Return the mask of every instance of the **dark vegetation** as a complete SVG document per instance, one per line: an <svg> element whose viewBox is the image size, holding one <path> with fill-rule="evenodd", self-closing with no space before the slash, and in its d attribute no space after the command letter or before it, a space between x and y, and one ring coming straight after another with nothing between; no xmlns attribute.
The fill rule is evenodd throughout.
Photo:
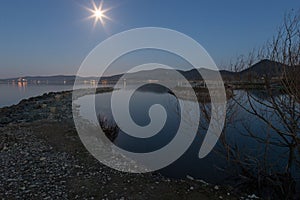
<svg viewBox="0 0 300 200"><path fill-rule="evenodd" d="M224 132L222 139L223 145L227 152L226 157L231 166L235 167L230 171L235 173L236 186L244 190L255 191L258 195L268 199L299 199L300 177L299 178L300 162L300 104L299 97L300 81L299 77L300 55L300 18L299 13L291 13L285 16L283 25L279 29L277 35L261 49L252 53L247 57L241 57L237 62L233 64L232 68L238 71L241 75L245 74L250 80L261 79L260 83L264 89L263 93L267 98L260 98L251 90L246 90L246 98L238 96L233 97L237 106L260 121L264 128L258 130L247 118L242 122L243 128L241 134L249 138L249 142L254 142L262 149L254 152L248 147L239 145L239 141L231 142L229 138L230 133ZM233 117L232 113L227 120L228 124ZM256 64L252 65L256 60L263 60ZM231 107L231 114L237 107ZM270 157L275 154L277 157ZM274 149L278 152L274 154Z"/></svg>

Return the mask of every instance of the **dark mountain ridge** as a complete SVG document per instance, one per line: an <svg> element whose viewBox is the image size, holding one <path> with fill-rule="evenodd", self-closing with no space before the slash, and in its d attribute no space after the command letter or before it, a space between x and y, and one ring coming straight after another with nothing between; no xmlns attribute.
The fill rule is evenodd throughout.
<svg viewBox="0 0 300 200"><path fill-rule="evenodd" d="M258 62L250 67L239 72L235 72L224 70L219 71L224 81L241 80L249 80L249 78L256 79L260 79L263 77L280 77L284 71L289 69L289 67L281 63L265 59ZM27 76L19 78L0 79L1 83L13 82L24 81L31 83L64 83L73 84L76 78L76 75L57 75L53 76ZM167 75L170 74L170 69L166 69L156 68L156 69L141 71L128 74L125 76L129 80L145 80L157 78L158 79L173 78ZM185 71L181 70L176 70L179 72L188 80L193 81L202 80L202 78L199 74L197 69L193 69ZM118 74L111 76L106 76L101 78L102 81L115 82L119 80L124 74ZM215 75L216 71L211 70L202 68L199 69L201 74L204 73L209 77ZM89 77L77 77L82 81L86 81L97 80L97 77L93 76Z"/></svg>

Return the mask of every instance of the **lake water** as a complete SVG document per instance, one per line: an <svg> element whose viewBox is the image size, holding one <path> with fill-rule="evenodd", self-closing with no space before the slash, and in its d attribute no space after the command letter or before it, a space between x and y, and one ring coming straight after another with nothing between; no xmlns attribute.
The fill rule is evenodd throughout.
<svg viewBox="0 0 300 200"><path fill-rule="evenodd" d="M17 104L23 99L26 99L32 97L39 96L45 93L52 92L64 91L68 90L72 90L73 85L48 85L20 84L0 84L0 107L8 106L12 105Z"/></svg>
<svg viewBox="0 0 300 200"><path fill-rule="evenodd" d="M155 103L163 106L167 110L168 116L166 124L160 132L151 138L143 139L137 139L124 133L123 131L120 131L114 142L118 146L129 151L136 152L147 152L162 148L166 144L172 140L176 133L180 121L180 117L176 112L176 98L169 94L162 94L147 92L137 92L132 99L136 99L132 103L131 112L134 121L143 127L149 123L148 111L149 107ZM220 181L221 174L214 166L221 163L222 161L216 157L214 152L207 157L200 160L198 157L199 150L204 136L204 134L200 134L185 155L183 156L176 162L164 169L159 171L161 173L169 177L179 178L188 175L196 177L199 177L199 172L203 172L201 178L208 180L214 179L216 181ZM112 115L110 107L110 93L98 94L96 98L96 109L97 113L105 117L111 118ZM89 115L92 111L88 104L84 103L94 96L84 96L75 103L81 105L80 114L86 119L91 120ZM121 97L125 91L117 91Z"/></svg>
<svg viewBox="0 0 300 200"><path fill-rule="evenodd" d="M135 123L141 126L145 126L150 123L150 119L148 113L150 106L154 104L159 104L163 106L167 112L168 117L165 125L158 134L150 138L145 139L135 138L120 130L113 142L118 146L129 151L136 152L150 152L161 148L172 140L177 131L180 120L180 115L178 115L178 100L172 95L168 93L162 93L141 90L135 92L130 101L130 113ZM226 171L231 167L226 161L223 146L220 140L214 149L209 155L202 159L198 159L198 154L206 132L204 128L199 127L199 130L190 148L176 161L158 172L166 176L176 178L185 178L187 175L213 183L221 183L227 180L229 174L221 170L221 168L227 168ZM244 121L251 125L252 131L259 135L264 135L267 130L266 126L254 116L247 113L241 109L236 110L231 121L226 127L226 135L227 141L237 145L241 153L258 158L260 158L265 149L264 145L245 135L245 126ZM97 94L95 103L97 114L110 119L111 123L115 124L112 115L110 104L111 93ZM269 146L269 151L273 153L268 155L269 161L279 163L278 166L283 168L286 163L287 149ZM90 107L84 107L85 103L89 101L94 96L83 96L76 103L82 106L79 113L85 118L90 120L89 115L91 112ZM130 89L117 91L120 100L127 92L131 92ZM236 95L243 95L243 91L235 91ZM229 99L227 104L234 105L235 103ZM196 102L190 102L192 105ZM204 127L208 125L204 123Z"/></svg>
<svg viewBox="0 0 300 200"><path fill-rule="evenodd" d="M141 126L146 126L149 122L148 111L149 107L155 103L164 106L168 114L166 124L160 132L151 138L143 139L138 139L128 135L121 131L120 130L114 142L118 146L131 152L147 152L162 148L166 144L171 141L176 133L180 121L180 117L176 112L176 97L166 93L136 92L134 95L131 109L131 113L135 122ZM159 171L161 173L169 177L179 178L188 175L208 180L221 181L222 173L213 166L215 166L223 162L218 158L214 152L205 158L200 160L198 157L199 150L204 136L204 134L199 134L187 152L177 161L166 168ZM110 99L111 95L109 92L104 94L98 94L96 98L96 109L97 113L112 120L112 115L110 107ZM91 120L89 115L92 111L88 104L84 103L94 96L83 96L75 103L81 105L80 114L86 119ZM125 93L129 91L117 91L121 97ZM199 176L199 172L201 172L201 177Z"/></svg>
<svg viewBox="0 0 300 200"><path fill-rule="evenodd" d="M52 84L35 84L18 83L14 84L0 84L0 109L1 107L10 106L16 104L17 104L23 99L25 99L42 95L45 93L53 92L68 91L73 89L73 85L67 85L69 84L64 85ZM78 88L87 88L94 87L93 85L87 84L86 85L82 85Z"/></svg>
<svg viewBox="0 0 300 200"><path fill-rule="evenodd" d="M160 104L165 107L168 115L166 124L160 132L152 138L144 140L140 139L135 139L120 131L114 141L115 144L130 151L139 152L146 152L161 148L171 140L176 132L180 119L176 109L178 108L178 101L173 95L164 92L142 91L137 91L132 98L130 110L134 121L141 126L147 125L149 122L148 111L150 106L154 104ZM220 141L211 153L206 157L200 160L198 157L199 150L206 132L200 128L198 134L189 149L176 162L158 172L169 177L182 178L188 175L210 182L219 183L226 180L227 174L219 169L228 166L226 161L223 156L224 152ZM242 152L246 152L258 157L264 149L264 145L258 143L254 140L240 133L244 132L243 120L246 120L256 134L261 135L265 133L268 129L258 119L253 116L248 114L243 110L239 109L230 123L226 127L226 133L227 139L233 143L237 143L239 148ZM20 100L50 92L72 90L73 85L18 85L0 84L0 107L9 106L18 103ZM96 111L103 116L111 117L110 101L111 93L106 93L97 95L96 102ZM287 154L286 149L282 148L272 147L268 150L272 152L269 156L270 160L280 163L279 166L284 166ZM90 111L82 106L79 113L83 116L88 116ZM82 102L86 101L93 96L84 96L77 101ZM131 89L118 92L129 92ZM84 85L81 87L90 87L90 85ZM227 102L232 105L232 99ZM238 91L239 95L242 92Z"/></svg>

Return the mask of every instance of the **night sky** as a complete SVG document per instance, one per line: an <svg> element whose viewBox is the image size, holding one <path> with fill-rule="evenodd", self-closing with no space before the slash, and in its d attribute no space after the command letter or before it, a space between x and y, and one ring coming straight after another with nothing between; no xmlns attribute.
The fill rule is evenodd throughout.
<svg viewBox="0 0 300 200"><path fill-rule="evenodd" d="M273 36L283 20L284 14L292 10L298 10L300 6L300 1L293 0L281 1L243 1L233 0L225 1L209 0L205 1L145 0L107 0L103 2L103 9L111 8L106 14L113 20L105 20L105 25L98 23L93 27L94 19L85 19L92 14L83 7L93 8L91 1L67 0L0 0L0 78L15 77L29 75L75 74L81 63L90 51L99 43L114 34L133 28L151 26L169 28L183 33L191 37L201 44L210 54L218 66L223 67L240 54L246 54L254 48L258 48ZM94 1L99 5L99 1Z"/></svg>

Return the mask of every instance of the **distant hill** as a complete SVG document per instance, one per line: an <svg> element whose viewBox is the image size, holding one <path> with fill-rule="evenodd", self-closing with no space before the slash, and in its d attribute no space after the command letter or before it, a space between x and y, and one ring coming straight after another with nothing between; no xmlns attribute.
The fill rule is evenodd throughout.
<svg viewBox="0 0 300 200"><path fill-rule="evenodd" d="M261 77L267 77L271 78L272 77L276 77L281 76L285 68L287 71L289 67L281 63L265 59L263 60L262 60L248 68L238 73L243 78L247 77L245 76L250 76L258 78Z"/></svg>
<svg viewBox="0 0 300 200"><path fill-rule="evenodd" d="M225 81L236 80L248 80L250 76L250 78L259 79L266 76L269 77L279 77L283 72L284 68L287 69L289 68L283 64L265 59L260 61L252 66L246 69L239 72L235 72L224 70L219 71L222 77ZM73 84L75 80L76 76L72 75L68 76L62 75L57 75L55 76L27 76L21 78L29 83L68 84ZM176 77L169 76L168 74L173 73L168 69L163 69L159 68L157 69L142 71L126 74L126 78L129 80L148 80L150 76L157 79L165 79L166 77L169 79L176 79ZM177 70L188 80L192 81L203 80L196 69L192 69L187 71ZM111 76L103 77L100 79L109 82L114 82L118 81L124 74L119 74ZM206 69L202 68L204 69L200 69L201 74L204 73L209 77L213 77L216 71ZM4 79L0 80L0 82L4 83L11 82L16 82L20 81L20 78L10 78L11 79ZM80 81L85 81L96 80L98 77L79 77Z"/></svg>
<svg viewBox="0 0 300 200"><path fill-rule="evenodd" d="M249 78L254 79L260 79L263 77L270 77L268 78L276 77L280 77L285 70L289 70L290 68L282 63L276 62L270 60L264 59L255 64L250 67L239 72L234 72L226 70L221 70L219 71L224 81L239 80L248 80ZM157 77L157 79L172 78L167 76L171 71L167 69L154 69L152 70L142 71L130 74L127 75L127 78L135 80L138 79L146 80L150 77ZM178 70L187 80L193 81L202 80L202 78L199 74L197 69L186 70L188 71ZM216 71L211 70L202 68L200 71L201 74L206 74L208 78L210 77L214 77ZM110 77L103 77L103 79L110 80L117 80L124 74L119 74L121 75L117 75Z"/></svg>

